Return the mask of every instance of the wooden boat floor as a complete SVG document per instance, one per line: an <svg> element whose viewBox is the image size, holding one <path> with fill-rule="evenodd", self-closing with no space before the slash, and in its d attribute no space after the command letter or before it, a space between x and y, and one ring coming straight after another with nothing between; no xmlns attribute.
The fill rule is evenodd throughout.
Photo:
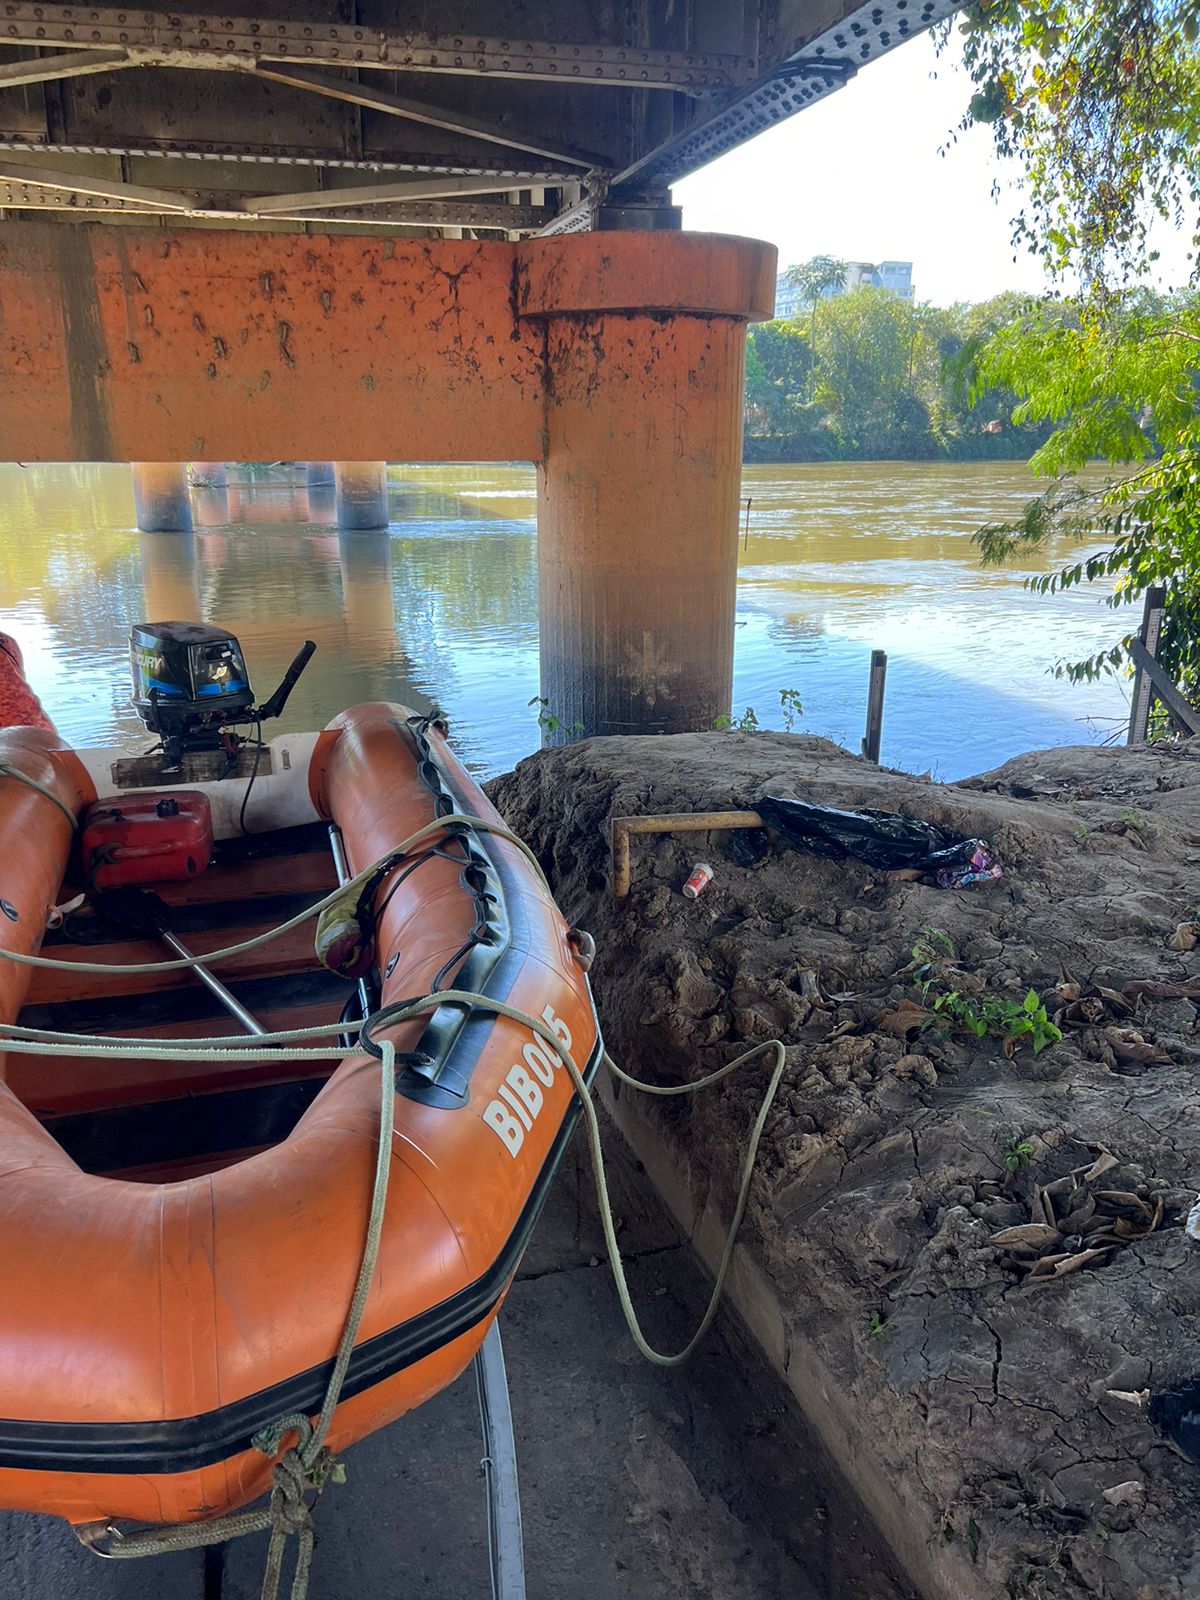
<svg viewBox="0 0 1200 1600"><path fill-rule="evenodd" d="M336 1064L336 1058L298 1061L283 1071L278 1063L211 1063L80 1055L31 1056L8 1052L4 1071L9 1086L85 1170L143 1181L176 1181L228 1165L283 1139ZM80 964L78 973L37 969L19 1019L22 1024L81 1034L169 1040L240 1035L243 1029L193 973L181 970L123 976L86 972L85 963L134 963L174 959L161 940L135 938L105 917L101 896L70 917L64 929L46 936L42 953ZM219 844L207 872L184 882L147 885L171 907L171 929L196 955L220 948L270 929L323 897L338 884L326 829L317 824ZM314 922L310 920L288 934L213 969L244 1007L270 1032L337 1021L354 987L320 965L313 954Z"/></svg>

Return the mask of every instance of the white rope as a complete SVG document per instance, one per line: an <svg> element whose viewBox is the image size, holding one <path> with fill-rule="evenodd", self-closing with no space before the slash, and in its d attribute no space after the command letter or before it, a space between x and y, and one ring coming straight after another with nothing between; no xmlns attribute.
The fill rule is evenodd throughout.
<svg viewBox="0 0 1200 1600"><path fill-rule="evenodd" d="M208 966L249 952L281 936L315 917L354 887L364 882L393 857L397 864L421 842L450 826L461 825L495 835L518 847L534 868L540 881L546 883L540 864L525 842L504 825L466 814L450 813L427 824L354 877L308 908L266 932L222 949L185 958L139 963L107 963L59 960L0 948L0 957L18 964L48 970L71 972L88 972L112 975L128 974L132 975L190 969L200 965Z"/></svg>
<svg viewBox="0 0 1200 1600"><path fill-rule="evenodd" d="M698 1328L680 1352L666 1356L647 1342L633 1307L611 1209L597 1113L585 1081L571 1053L545 1021L502 1001L472 991L445 990L395 1003L367 1021L371 1027L389 1027L445 1005L462 1005L516 1021L552 1047L570 1076L584 1113L603 1232L620 1305L636 1349L653 1365L677 1366L687 1359L710 1328L719 1305L748 1199L761 1136L785 1069L784 1045L778 1040L765 1041L694 1082L667 1086L648 1084L629 1075L605 1052L603 1060L621 1081L640 1092L663 1096L695 1093L718 1082L760 1054L775 1053L769 1082L748 1139L734 1211L717 1267L712 1293ZM0 1038L4 1048L19 1054L93 1056L224 1063L344 1059L365 1054L363 1047L275 1048L301 1038L358 1031L368 1024L361 1022L323 1024L254 1037L230 1036L217 1040L159 1042L78 1035L7 1025Z"/></svg>
<svg viewBox="0 0 1200 1600"><path fill-rule="evenodd" d="M0 778L8 777L19 781L43 797L53 802L67 818L73 833L78 825L78 820L75 814L53 789L41 783L19 768L7 761L0 760Z"/></svg>

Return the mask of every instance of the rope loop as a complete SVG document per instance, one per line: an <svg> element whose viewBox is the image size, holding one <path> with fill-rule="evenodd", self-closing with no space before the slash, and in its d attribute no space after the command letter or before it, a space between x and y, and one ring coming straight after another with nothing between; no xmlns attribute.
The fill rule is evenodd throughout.
<svg viewBox="0 0 1200 1600"><path fill-rule="evenodd" d="M301 1413L291 1413L265 1426L252 1436L251 1444L258 1452L271 1458L277 1454L284 1438L290 1431L298 1435L298 1449L302 1455L313 1436L313 1426L308 1416Z"/></svg>

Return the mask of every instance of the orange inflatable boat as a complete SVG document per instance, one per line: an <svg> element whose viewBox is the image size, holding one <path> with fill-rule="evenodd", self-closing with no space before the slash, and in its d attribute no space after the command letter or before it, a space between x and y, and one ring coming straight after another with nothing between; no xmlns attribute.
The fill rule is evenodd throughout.
<svg viewBox="0 0 1200 1600"><path fill-rule="evenodd" d="M6 1054L0 1124L0 1506L56 1513L76 1524L114 1518L169 1525L216 1517L270 1488L273 1461L251 1442L280 1419L319 1412L361 1265L379 1143L381 1066L375 1054L215 1061L106 1054L99 1036L136 1037L152 1050L233 1032L227 1012L193 970L176 965L125 974L92 969L169 961L160 938L111 921L102 895L90 896L55 932L53 908L83 887L74 821L100 794L204 793L217 837L210 868L159 886L173 935L201 957L285 922L338 887L335 845L349 874L385 862L369 893L377 986L365 1004L385 1009L406 997L465 990L543 1020L591 1080L602 1050L582 952L525 852L486 825L500 819L452 753L437 722L378 702L347 711L320 733L191 748L187 740L151 758L65 748L51 731L19 727L0 736L0 948L62 963L33 967L0 959L0 1023L61 1032L61 1050ZM498 1312L575 1122L580 1103L559 1058L528 1026L462 1000L378 1029L398 1051L388 1187L375 1269L327 1442L334 1453L431 1397L464 1370ZM315 959L311 920L216 967L239 1004L271 1032L355 1016L358 987ZM426 839L400 860L389 853L428 824Z"/></svg>

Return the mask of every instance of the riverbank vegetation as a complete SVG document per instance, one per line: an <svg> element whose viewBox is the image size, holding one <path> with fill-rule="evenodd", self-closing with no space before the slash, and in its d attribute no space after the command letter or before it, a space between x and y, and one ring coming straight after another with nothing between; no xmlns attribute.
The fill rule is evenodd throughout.
<svg viewBox="0 0 1200 1600"><path fill-rule="evenodd" d="M793 319L770 322L751 329L748 336L745 409L745 454L748 461L935 459L1025 459L1046 442L1049 424L1012 421L1018 396L1002 381L973 399L966 356L1023 311L1028 297L1010 293L979 305L958 305L945 309L907 303L881 288L863 287L827 300L819 297Z"/></svg>
<svg viewBox="0 0 1200 1600"><path fill-rule="evenodd" d="M865 287L808 305L792 319L768 322L748 330L744 454L750 462L896 459L1027 460L1057 441L1044 464L1053 471L1066 456L1062 404L1071 405L1070 437L1093 455L1108 456L1105 440L1083 425L1098 409L1087 400L1087 375L1070 394L1050 394L1035 386L1034 336L1044 355L1055 357L1087 337L1084 307L1076 300L1033 300L1013 291L981 303L942 308L905 302L884 289ZM1112 321L1135 343L1165 319L1197 318L1190 296L1168 298L1139 287L1111 309ZM1157 435L1143 427L1140 437L1128 432L1139 459L1154 454Z"/></svg>
<svg viewBox="0 0 1200 1600"><path fill-rule="evenodd" d="M975 91L963 122L990 126L998 154L1022 167L1024 203L1014 221L1013 243L1041 257L1055 280L1079 284L1074 314L1065 324L1054 307L1032 308L1010 320L976 351L969 387L982 400L999 388L1016 394L1020 423L1051 428L1031 463L1051 484L1012 526L980 530L985 560L1021 558L1065 533L1091 549L1043 584L1051 589L1116 578L1115 606L1138 601L1152 584L1168 587L1166 620L1158 652L1160 662L1194 701L1200 693L1200 308L1195 292L1167 303L1146 291L1163 237L1172 232L1189 244L1193 290L1200 272L1200 24L1196 0L996 0L967 7L958 23ZM1069 474L1098 457L1120 469L1102 490L1087 492L1071 485ZM1127 667L1126 648L1063 666L1075 678Z"/></svg>

